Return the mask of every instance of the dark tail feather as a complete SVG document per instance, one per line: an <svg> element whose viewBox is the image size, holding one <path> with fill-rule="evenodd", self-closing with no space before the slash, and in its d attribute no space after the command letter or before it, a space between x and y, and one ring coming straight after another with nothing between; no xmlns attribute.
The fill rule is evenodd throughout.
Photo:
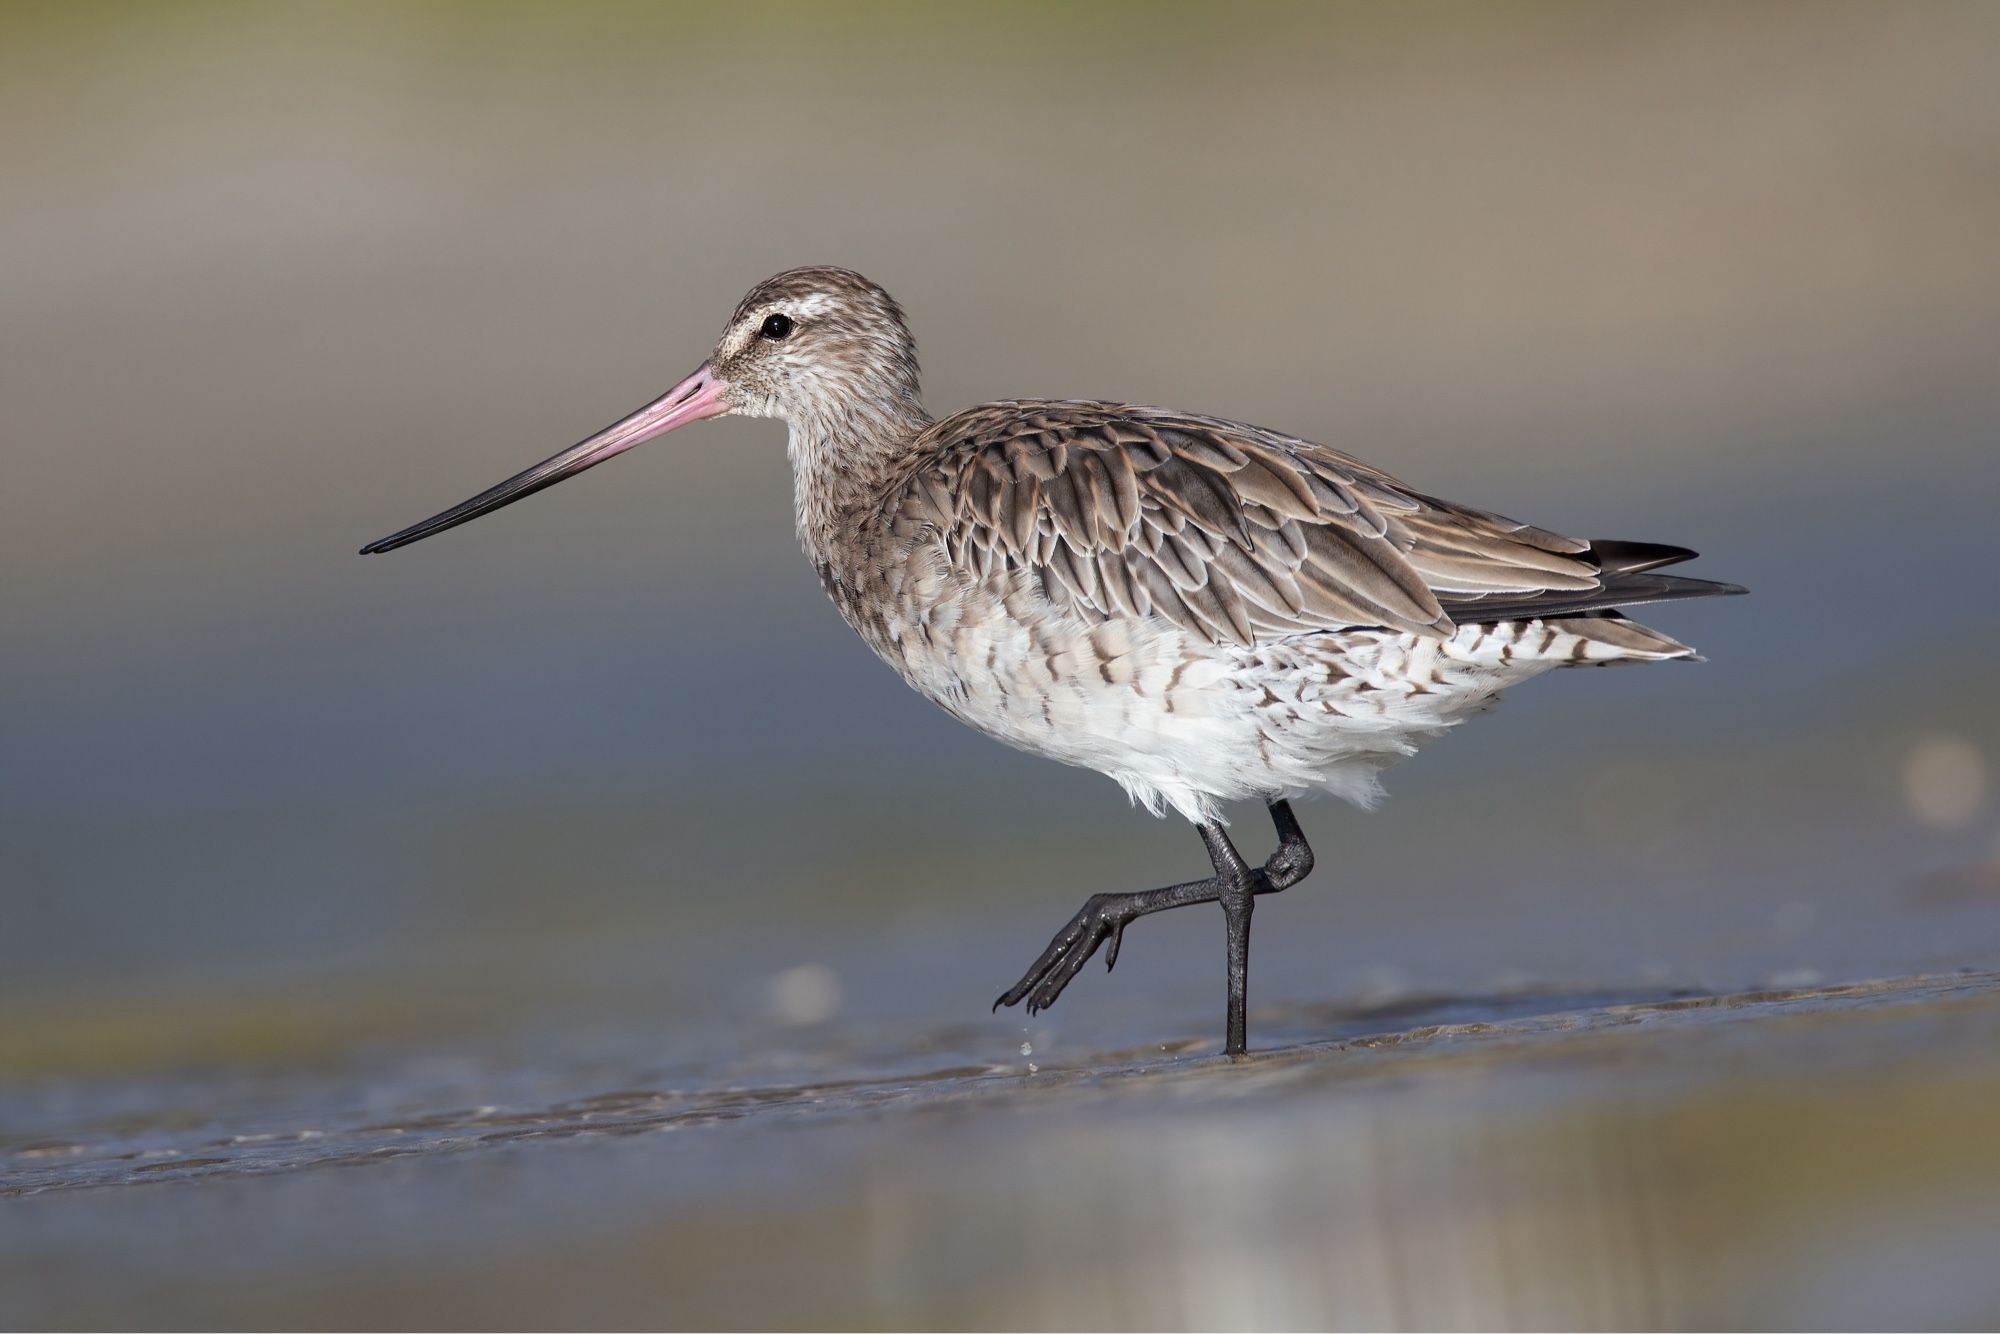
<svg viewBox="0 0 2000 1334"><path fill-rule="evenodd" d="M1639 573L1695 559L1698 553L1689 549L1670 545L1620 540L1592 540L1587 553L1597 560L1600 570L1607 574Z"/></svg>
<svg viewBox="0 0 2000 1334"><path fill-rule="evenodd" d="M1504 595L1441 602L1446 613L1459 625L1511 620L1559 618L1620 607L1746 593L1742 586L1683 577L1634 572L1607 573L1600 589L1580 591L1553 591L1521 596ZM1678 548L1650 547L1642 549L1658 552L1678 552ZM1643 544L1606 544L1618 548L1634 548ZM1654 563L1662 564L1685 558L1677 555Z"/></svg>

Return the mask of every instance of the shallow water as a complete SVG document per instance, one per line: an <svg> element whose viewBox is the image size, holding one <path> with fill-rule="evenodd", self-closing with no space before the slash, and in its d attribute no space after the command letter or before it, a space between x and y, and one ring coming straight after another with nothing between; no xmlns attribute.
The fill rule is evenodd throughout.
<svg viewBox="0 0 2000 1334"><path fill-rule="evenodd" d="M1681 829L1637 846L1546 846L1515 802L1587 803L1553 782L1445 793L1364 819L1314 805L1304 815L1323 856L1313 880L1258 907L1250 1059L1219 1058L1219 914L1168 913L1131 929L1115 973L1087 968L1052 1012L985 1011L1094 881L1164 879L1196 849L1147 821L1141 850L876 841L852 884L808 868L829 804L789 806L797 845L757 850L790 876L736 879L720 903L696 866L659 888L664 907L551 930L413 944L404 953L170 987L154 975L19 1001L0 1036L0 1324L63 1326L1336 1326L1970 1325L2000 1316L2000 1286L1985 1258L2000 1241L2000 1169L1987 1123L2000 1082L2000 883L1978 840L1884 826L1742 825L1685 797ZM697 806L670 835L692 857L707 847ZM940 865L964 869L948 893L925 880ZM579 912L555 885L548 920Z"/></svg>
<svg viewBox="0 0 2000 1334"><path fill-rule="evenodd" d="M2000 1086L2000 973L1970 973L1706 997L1523 993L1260 1010L1261 1050L1232 1062L1202 1038L995 1064L965 1063L966 1031L936 1030L890 1057L831 1031L697 1074L632 1061L636 1053L543 1051L526 1060L430 1053L324 1071L102 1088L62 1108L73 1134L9 1144L0 1163L6 1243L0 1314L10 1324L648 1324L1537 1326L1976 1324L2000 1311L2000 1280L1983 1259L2000 1240L2000 1157L1986 1115Z"/></svg>

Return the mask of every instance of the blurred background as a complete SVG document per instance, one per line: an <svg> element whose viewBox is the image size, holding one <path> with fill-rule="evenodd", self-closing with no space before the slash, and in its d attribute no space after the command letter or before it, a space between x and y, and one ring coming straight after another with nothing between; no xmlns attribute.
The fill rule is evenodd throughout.
<svg viewBox="0 0 2000 1334"><path fill-rule="evenodd" d="M1430 491L1566 532L1683 543L1754 596L1647 615L1710 662L1546 678L1390 777L1384 810L1305 809L1321 872L1262 913L1253 1007L1301 1042L1348 1012L1436 1001L1481 1016L1522 996L1643 998L1948 972L2000 962L2000 706L1992 512L2000 464L2000 8L1979 4L1058 5L14 4L0 18L0 367L9 442L0 474L0 1141L70 1186L92 1146L171 1157L256 1108L279 1124L776 1079L791 1061L823 1080L1094 1062L1131 1044L1216 1036L1221 964L1215 921L1174 913L1133 933L1114 979L1090 970L1048 1015L984 1012L1089 891L1182 880L1203 863L1191 832L1131 810L1114 784L987 743L909 693L841 624L796 551L780 426L713 422L409 552L362 561L355 548L487 486L643 403L703 359L742 290L785 266L836 262L882 281L911 314L934 412L1011 395L1123 398L1248 419L1348 449ZM1596 1321L1909 1319L1895 1295L1941 1294L1940 1323L2000 1313L1993 1277L1970 1260L1857 1306L1832 1264L1744 1270L1769 1305L1674 1306L1654 1212L1642 1281L1605 1278L1599 1305L1534 1305L1520 1256L1496 1269L1522 1304L1500 1312L1462 1267L1464 1307L1341 1307L1343 1283L1259 1307L1254 1274L1156 1305L1006 1307L950 1265L908 1267L925 1229L863 1127L819 1140L706 1152L699 1195L657 1159L599 1227L740 1222L746 1191L803 1239L839 1200L903 1200L854 1289L798 1318L1318 1324ZM326 1273L378 1273L497 1198L466 1162L326 1186L166 1186L13 1200L15 1310L41 1320L124 1319L187 1276L174 1242L207 1248L271 1200L339 1189L320 1232L266 1241L259 1272L308 1273L287 1305L154 1307L206 1319L478 1319L445 1280L376 1309L318 1306ZM1318 1089L1243 1181L1375 1156L1374 1124L1423 1162L1422 1115L1348 1113ZM1023 1274L1062 1270L995 1166L939 1207L1017 1220L964 1251ZM1460 1177L1424 1177L1425 1207L1357 1208L1293 1205L1329 1238L1454 1217ZM638 1260L605 1281L632 1306L545 1306L544 1317L671 1324ZM783 1318L690 1261L673 1292L709 1320ZM521 1171L513 1200L584 1227L576 1163ZM1955 1058L1897 1085L1949 1127L1965 1105ZM1163 1123L1161 1161L1209 1163L1228 1116ZM1003 1132L954 1125L936 1164L1038 1143L1013 1111ZM1797 1124L1760 1094L1717 1134L1746 1153ZM1653 1121L1591 1121L1589 1079L1564 1107L1628 1164ZM1657 1167L1576 1190L1622 1206L1682 1174ZM1063 1121L1080 1161L1108 1172L1088 1137L1134 1112L1113 1106ZM1158 1214L1160 1198L1131 1190L1101 1230ZM1887 1123L1827 1129L1836 1160ZM1254 809L1237 820L1246 853L1268 837ZM1904 1251L1937 1256L1917 1209Z"/></svg>

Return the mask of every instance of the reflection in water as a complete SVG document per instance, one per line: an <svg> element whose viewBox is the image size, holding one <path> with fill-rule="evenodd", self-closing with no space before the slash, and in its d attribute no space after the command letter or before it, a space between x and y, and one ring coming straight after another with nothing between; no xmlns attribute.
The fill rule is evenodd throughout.
<svg viewBox="0 0 2000 1334"><path fill-rule="evenodd" d="M964 1136L951 1137L929 1166L889 1173L869 1199L870 1250L893 1266L882 1291L927 1294L938 1312L1002 1313L1006 1324L1135 1327L1630 1328L1895 1323L1915 1283L1877 1261L1867 1281L1798 1264L1825 1237L1882 1228L1904 1231L1935 1209L1939 1229L1964 1227L1968 1202L1986 1243L2000 1240L2000 1207L1979 1184L2000 1162L1976 1111L2000 1074L1990 1058L1968 1073L1935 1052L1902 1068L1894 1095L1868 1099L1853 1071L1739 1071L1745 1033L1725 1027L1749 1015L1791 1027L1780 1046L1824 1059L1855 1036L1831 1024L1854 1006L1917 1005L1862 1040L1893 1045L1937 1038L1973 1017L1920 1008L1971 1004L1976 1018L1957 1037L1991 1034L2000 1015L1991 977L1931 986L1867 988L1692 1011L1640 1006L1597 1013L1581 1025L1595 1035L1577 1046L1535 1048L1537 1024L1480 1026L1425 1038L1410 1067L1356 1071L1349 1064L1274 1061L1230 1089L1196 1116L1102 1120L1017 1140L1018 1152L962 1154ZM1992 1276L1980 1274L1956 1298L1969 1314L2000 1295ZM1672 1031L1697 1016L1722 1032Z"/></svg>
<svg viewBox="0 0 2000 1334"><path fill-rule="evenodd" d="M609 1324L887 1324L1149 1327L1594 1327L1868 1325L1916 1308L1962 1324L2000 1299L1994 1274L1959 1259L2000 1241L2000 1206L1988 1190L2000 1160L1982 1111L2000 1091L2000 974L1967 975L1795 992L1579 1006L1551 997L1422 1003L1391 1014L1280 1013L1277 1022L1353 1034L1231 1061L1152 1049L1052 1069L927 1067L898 1078L620 1090L559 1101L329 1123L318 1090L256 1130L224 1137L141 1126L94 1143L19 1145L5 1160L9 1188L45 1192L8 1207L38 1212L9 1253L60 1272L92 1261L70 1238L133 1245L134 1263L86 1293L75 1312L157 1300L200 1319L245 1324L307 1310L325 1323L541 1321L566 1312ZM180 1269L189 1248L222 1251L258 1282L191 1285ZM387 1185L409 1210L392 1236L352 1227ZM242 1207L253 1198L302 1218L271 1238L244 1234ZM1844 1256L1838 1270L1810 1260L1828 1246ZM1900 1266L1912 1248L1931 1257L1915 1271Z"/></svg>

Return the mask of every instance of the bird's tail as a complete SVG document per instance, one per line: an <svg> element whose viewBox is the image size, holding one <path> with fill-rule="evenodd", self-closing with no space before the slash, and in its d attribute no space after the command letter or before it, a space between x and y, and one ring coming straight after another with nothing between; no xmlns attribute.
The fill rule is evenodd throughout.
<svg viewBox="0 0 2000 1334"><path fill-rule="evenodd" d="M1591 543L1587 553L1597 561L1600 573L1595 588L1551 590L1522 594L1488 594L1441 600L1447 613L1460 625L1538 619L1547 622L1599 614L1621 607L1747 593L1740 585L1655 573L1660 568L1695 558L1695 551L1675 546L1618 540L1598 540Z"/></svg>

